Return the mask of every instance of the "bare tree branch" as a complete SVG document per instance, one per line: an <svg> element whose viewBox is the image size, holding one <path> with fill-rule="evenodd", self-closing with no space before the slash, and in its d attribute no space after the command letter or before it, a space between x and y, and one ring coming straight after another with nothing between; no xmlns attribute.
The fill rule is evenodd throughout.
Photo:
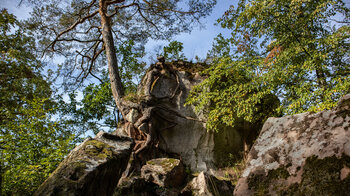
<svg viewBox="0 0 350 196"><path fill-rule="evenodd" d="M59 39L55 41L73 41L83 43L95 42L102 41L102 39L98 39L86 40L81 40L74 38L69 38L71 39L65 38L61 38L63 39Z"/></svg>
<svg viewBox="0 0 350 196"><path fill-rule="evenodd" d="M337 23L350 24L350 21L341 21L333 19L328 19Z"/></svg>
<svg viewBox="0 0 350 196"><path fill-rule="evenodd" d="M97 13L98 15L98 11L97 11L93 12L93 13L86 16L82 18L81 18L78 20L68 28L58 34L53 42L51 42L51 44L43 51L46 51L51 45L52 50L55 51L54 48L54 47L56 43L62 35L63 35L71 31L72 30L78 25L83 23L88 19L96 15Z"/></svg>
<svg viewBox="0 0 350 196"><path fill-rule="evenodd" d="M157 6L153 6L155 5L145 0L142 1L145 2L148 6L153 7L157 9L165 11L169 11L177 13L186 14L193 14L196 12L190 11L189 12L183 11L170 9L166 8L162 8Z"/></svg>
<svg viewBox="0 0 350 196"><path fill-rule="evenodd" d="M111 14L107 16L110 17L110 18L117 14L119 9L128 8L128 7L137 6L137 4L135 3L133 3L131 4L119 6L115 6L115 11Z"/></svg>
<svg viewBox="0 0 350 196"><path fill-rule="evenodd" d="M160 31L158 27L151 21L144 16L141 10L141 8L139 4L136 4L137 8L138 6L138 11L141 17L148 23L155 27L157 31Z"/></svg>
<svg viewBox="0 0 350 196"><path fill-rule="evenodd" d="M105 49L103 46L98 52L97 49L100 43L102 43L102 40L101 42L97 42L94 48L94 52L93 56L90 60L90 63L88 71L83 78L84 80L89 74L91 75L97 79L102 83L104 82L98 77L92 73L92 69L95 62L95 61L98 57Z"/></svg>
<svg viewBox="0 0 350 196"><path fill-rule="evenodd" d="M111 1L107 1L106 4L107 6L110 5L118 3L121 3L125 1L126 0L113 0Z"/></svg>

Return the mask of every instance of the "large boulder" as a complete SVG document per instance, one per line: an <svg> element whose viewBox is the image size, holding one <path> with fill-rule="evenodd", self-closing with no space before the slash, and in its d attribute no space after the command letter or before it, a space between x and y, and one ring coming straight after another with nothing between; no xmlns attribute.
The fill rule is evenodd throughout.
<svg viewBox="0 0 350 196"><path fill-rule="evenodd" d="M157 159L153 159L149 161L147 161L147 164L142 167L141 172L141 177L145 179L146 181L155 183L161 187L178 187L182 185L186 176L185 170L183 165L181 161L177 159L169 158L159 158Z"/></svg>
<svg viewBox="0 0 350 196"><path fill-rule="evenodd" d="M279 118L269 118L264 125L259 137L256 141L249 154L246 167L243 173L243 177L239 180L235 190L235 195L348 195L350 191L350 93L342 98L335 109L316 113L305 113Z"/></svg>
<svg viewBox="0 0 350 196"><path fill-rule="evenodd" d="M35 195L45 196L50 195L72 195L76 196L83 195L112 195L120 177L127 165L134 143L132 139L128 137L118 136L102 132L99 132L95 138L87 139L73 150L64 160L45 182L40 186Z"/></svg>

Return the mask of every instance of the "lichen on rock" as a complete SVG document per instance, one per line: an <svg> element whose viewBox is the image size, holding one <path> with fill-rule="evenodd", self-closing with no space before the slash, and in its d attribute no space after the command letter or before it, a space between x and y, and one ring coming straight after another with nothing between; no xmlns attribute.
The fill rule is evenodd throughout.
<svg viewBox="0 0 350 196"><path fill-rule="evenodd" d="M350 95L345 95L339 102L337 107L332 110L328 110L317 113L306 113L278 118L270 118L266 121L260 134L254 145L249 153L246 167L243 173L243 177L239 181L235 190L235 195L346 195L350 192L349 175L348 169L350 162Z"/></svg>

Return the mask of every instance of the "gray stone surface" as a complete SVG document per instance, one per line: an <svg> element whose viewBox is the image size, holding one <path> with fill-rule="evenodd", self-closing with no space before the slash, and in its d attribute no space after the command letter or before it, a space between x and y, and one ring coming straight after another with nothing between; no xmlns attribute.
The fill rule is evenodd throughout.
<svg viewBox="0 0 350 196"><path fill-rule="evenodd" d="M182 157L183 162L187 165L194 171L205 171L214 166L214 134L211 132L207 132L205 125L205 116L201 113L196 113L193 106L184 106L188 94L194 85L198 84L205 79L198 74L192 75L184 71L176 71L179 78L167 71L161 71L165 72L154 82L151 95L158 99L157 105L161 105L163 109L157 108L158 115L175 123L173 127L169 125L173 124L168 122L164 119L160 119L158 131L160 135L160 140L159 147L166 152L178 154ZM142 86L148 79L146 75L139 88L139 94L147 94ZM174 96L171 100L161 98ZM178 87L177 81L180 83Z"/></svg>
<svg viewBox="0 0 350 196"><path fill-rule="evenodd" d="M339 102L338 106L332 110L328 110L317 113L305 113L279 118L269 118L264 125L260 135L249 153L246 168L243 173L242 177L239 181L235 191L235 195L251 195L260 193L267 194L316 195L343 195L350 191L350 176L344 174L341 181L340 175L349 168L350 162L350 95L345 95Z"/></svg>
<svg viewBox="0 0 350 196"><path fill-rule="evenodd" d="M132 108L126 116L126 119L128 122L135 123L139 117L140 114L139 114L137 110L133 109Z"/></svg>
<svg viewBox="0 0 350 196"><path fill-rule="evenodd" d="M199 72L204 69L203 65L179 61L178 62L166 63L159 62L149 69L143 78L138 88L138 96L142 97L142 103L152 109L152 128L156 131L157 138L156 138L159 149L173 157L181 157L185 165L195 172L206 171L212 168L225 166L230 161L231 157L239 158L243 149L243 136L250 145L255 138L262 125L255 125L238 120L235 128L222 127L218 134L206 129L206 115L202 112L196 112L194 105L189 105L185 106L186 100L192 88L204 80L205 76L200 75ZM143 118L139 118L136 124L137 128L147 133L148 129L145 123L141 124ZM246 134L244 137L242 133Z"/></svg>
<svg viewBox="0 0 350 196"><path fill-rule="evenodd" d="M83 195L112 195L120 177L127 165L131 151L134 145L134 143L132 139L128 137L118 136L102 132L99 132L94 139L87 139L73 150L71 152L51 175L38 189L35 194L44 196L51 195L72 195L76 196Z"/></svg>
<svg viewBox="0 0 350 196"><path fill-rule="evenodd" d="M180 160L171 158L157 158L159 159L154 159L147 161L147 164L142 167L141 172L141 177L147 181L152 182L160 186L161 187L177 187L181 186L184 182L186 175L183 164Z"/></svg>
<svg viewBox="0 0 350 196"><path fill-rule="evenodd" d="M197 73L189 73L185 71L177 70L178 79L173 74L167 73L163 74L154 84L151 94L159 100L156 104L160 104L169 111L158 109L159 115L173 121L175 126L169 126L168 128L164 128L159 129L160 139L159 147L168 152L180 155L185 165L189 166L192 171L206 171L210 168L213 168L219 162L223 161L224 157L227 157L228 152L234 154L241 150L242 146L240 135L236 129L226 129L222 130L219 134L207 131L205 122L206 118L202 112L195 112L194 106L184 106L187 97L190 91L193 87L205 79ZM174 95L173 99L169 101L168 99L162 100L163 97L171 96ZM177 89L177 79L179 82L179 86ZM227 152L224 156L223 151ZM143 90L140 87L140 92ZM147 77L143 80L146 81Z"/></svg>

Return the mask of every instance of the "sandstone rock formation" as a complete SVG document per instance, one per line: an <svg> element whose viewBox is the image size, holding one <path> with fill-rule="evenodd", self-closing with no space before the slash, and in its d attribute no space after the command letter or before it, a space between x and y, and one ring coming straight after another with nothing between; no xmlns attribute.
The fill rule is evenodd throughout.
<svg viewBox="0 0 350 196"><path fill-rule="evenodd" d="M241 122L234 128L223 127L219 133L208 132L206 129L206 116L201 112L195 112L194 106L185 106L186 99L193 86L199 84L206 76L202 76L198 73L205 68L204 65L179 61L179 62L166 63L162 61L150 67L139 85L138 94L134 97L129 97L131 107L126 114L126 122L115 132L130 136L135 139L136 145L134 149L135 153L135 160L139 159L143 159L142 163L135 167L140 169L148 160L161 157L156 153L160 151L171 155L171 157L181 158L185 165L190 167L191 171L206 171L223 163L227 162L228 154L239 155L243 148L242 137L242 133L257 133L261 127L252 124ZM157 148L157 152L144 147L151 144Z"/></svg>
<svg viewBox="0 0 350 196"><path fill-rule="evenodd" d="M131 138L127 137L113 135L103 132L99 132L94 139L87 139L73 150L43 184L39 188L34 195L42 196L55 195L72 195L76 196L83 195L112 195L120 177L127 165L134 143Z"/></svg>
<svg viewBox="0 0 350 196"><path fill-rule="evenodd" d="M243 173L243 177L239 180L235 190L235 195L348 195L350 192L350 106L350 93L341 99L335 109L323 111L318 113L305 113L279 118L269 118L264 125L259 137L249 153L247 165Z"/></svg>

